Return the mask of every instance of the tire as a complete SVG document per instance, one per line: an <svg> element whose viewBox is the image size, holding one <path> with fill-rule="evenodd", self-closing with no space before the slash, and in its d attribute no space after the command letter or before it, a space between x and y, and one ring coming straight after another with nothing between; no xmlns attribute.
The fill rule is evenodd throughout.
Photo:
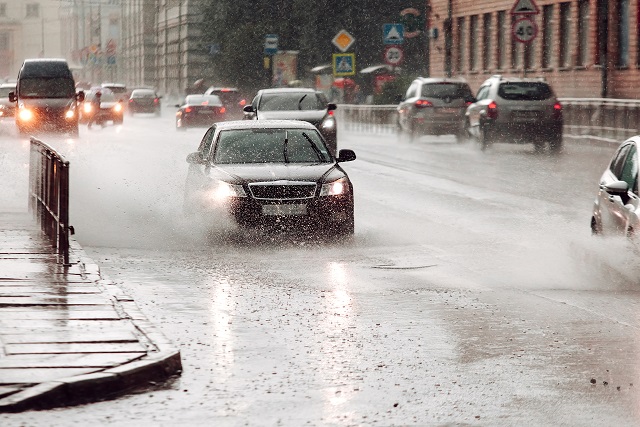
<svg viewBox="0 0 640 427"><path fill-rule="evenodd" d="M69 132L72 138L78 138L79 136L79 129L77 125L73 127L69 130Z"/></svg>
<svg viewBox="0 0 640 427"><path fill-rule="evenodd" d="M539 137L534 137L533 143L535 152L538 153L539 153L543 152L545 147L545 140Z"/></svg>
<svg viewBox="0 0 640 427"><path fill-rule="evenodd" d="M592 217L591 222L591 234L594 236L598 236L602 234L602 231L600 226L599 226L595 217Z"/></svg>
<svg viewBox="0 0 640 427"><path fill-rule="evenodd" d="M119 125L123 124L123 119L122 117L118 119L115 119L114 121L114 125Z"/></svg>
<svg viewBox="0 0 640 427"><path fill-rule="evenodd" d="M183 132L186 131L186 128L180 125L178 121L176 121L176 130L179 131Z"/></svg>
<svg viewBox="0 0 640 427"><path fill-rule="evenodd" d="M550 152L556 154L561 152L563 148L563 141L562 134L558 135L554 135L550 141L549 142L549 148Z"/></svg>
<svg viewBox="0 0 640 427"><path fill-rule="evenodd" d="M465 124L461 127L455 135L456 141L458 143L463 143L468 142L469 138L469 134L467 129L468 127L466 121Z"/></svg>
<svg viewBox="0 0 640 427"><path fill-rule="evenodd" d="M493 136L491 131L489 130L487 125L483 125L479 128L480 138L479 136L480 148L483 152L484 151L493 143Z"/></svg>

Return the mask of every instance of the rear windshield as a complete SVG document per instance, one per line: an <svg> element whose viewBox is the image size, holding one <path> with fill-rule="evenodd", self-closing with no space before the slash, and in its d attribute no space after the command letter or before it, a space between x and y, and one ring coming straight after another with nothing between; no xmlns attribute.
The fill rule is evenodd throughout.
<svg viewBox="0 0 640 427"><path fill-rule="evenodd" d="M63 78L21 78L19 81L19 96L27 98L70 98L75 97L75 87L73 79Z"/></svg>
<svg viewBox="0 0 640 427"><path fill-rule="evenodd" d="M513 82L500 84L498 91L498 95L502 98L508 100L545 100L551 98L553 95L552 91L548 84L541 82Z"/></svg>
<svg viewBox="0 0 640 427"><path fill-rule="evenodd" d="M117 94L127 93L127 88L122 86L102 86L109 89L114 93Z"/></svg>
<svg viewBox="0 0 640 427"><path fill-rule="evenodd" d="M233 104L240 103L243 98L240 93L234 91L214 90L210 94L219 96L224 104Z"/></svg>
<svg viewBox="0 0 640 427"><path fill-rule="evenodd" d="M314 92L290 92L286 93L265 93L262 95L258 109L265 111L284 111L307 110L321 110L327 107Z"/></svg>
<svg viewBox="0 0 640 427"><path fill-rule="evenodd" d="M131 97L136 98L155 98L156 96L155 92L151 90L136 90L132 93Z"/></svg>
<svg viewBox="0 0 640 427"><path fill-rule="evenodd" d="M447 98L462 98L471 97L472 93L470 88L467 84L455 83L432 83L428 84L423 84L421 92L421 97L442 99Z"/></svg>

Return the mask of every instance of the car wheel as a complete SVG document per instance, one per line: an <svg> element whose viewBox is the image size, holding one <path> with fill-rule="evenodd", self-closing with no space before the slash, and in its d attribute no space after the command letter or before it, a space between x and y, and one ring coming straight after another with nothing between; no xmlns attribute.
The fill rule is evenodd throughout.
<svg viewBox="0 0 640 427"><path fill-rule="evenodd" d="M456 141L458 143L464 143L468 141L469 140L468 125L466 122L465 123L458 131L455 135Z"/></svg>
<svg viewBox="0 0 640 427"><path fill-rule="evenodd" d="M563 141L562 134L558 134L560 135L554 135L550 141L549 144L549 148L552 153L556 153L556 154L562 151L563 145Z"/></svg>
<svg viewBox="0 0 640 427"><path fill-rule="evenodd" d="M533 137L533 141L534 149L536 153L541 153L543 150L544 152L545 144L545 140L540 137Z"/></svg>
<svg viewBox="0 0 640 427"><path fill-rule="evenodd" d="M79 137L79 129L77 125L73 127L69 130L71 137L75 138Z"/></svg>
<svg viewBox="0 0 640 427"><path fill-rule="evenodd" d="M479 136L480 147L482 151L485 151L492 143L493 136L491 131L489 130L487 125L482 125L479 130L480 138Z"/></svg>
<svg viewBox="0 0 640 427"><path fill-rule="evenodd" d="M591 234L594 236L600 235L602 234L602 230L595 217L592 217L591 222Z"/></svg>
<svg viewBox="0 0 640 427"><path fill-rule="evenodd" d="M123 117L118 118L114 119L114 125L119 125L123 124Z"/></svg>

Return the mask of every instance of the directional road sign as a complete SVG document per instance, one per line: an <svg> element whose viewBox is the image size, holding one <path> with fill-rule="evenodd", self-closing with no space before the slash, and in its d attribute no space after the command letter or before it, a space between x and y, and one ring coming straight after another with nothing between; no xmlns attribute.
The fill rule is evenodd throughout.
<svg viewBox="0 0 640 427"><path fill-rule="evenodd" d="M333 76L346 76L355 75L355 53L343 53L341 54L333 54Z"/></svg>
<svg viewBox="0 0 640 427"><path fill-rule="evenodd" d="M385 44L396 45L404 43L404 25L402 24L389 23L383 25L383 43Z"/></svg>

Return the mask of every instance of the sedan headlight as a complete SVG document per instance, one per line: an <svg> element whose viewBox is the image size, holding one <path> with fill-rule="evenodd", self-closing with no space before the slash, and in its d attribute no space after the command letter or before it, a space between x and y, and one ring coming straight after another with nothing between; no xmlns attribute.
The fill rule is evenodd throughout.
<svg viewBox="0 0 640 427"><path fill-rule="evenodd" d="M89 103L85 103L83 107L84 112L87 113L91 113L92 109L92 105Z"/></svg>
<svg viewBox="0 0 640 427"><path fill-rule="evenodd" d="M320 196L334 196L344 194L348 192L348 184L347 179L343 177L335 181L328 183L322 185L320 193Z"/></svg>
<svg viewBox="0 0 640 427"><path fill-rule="evenodd" d="M230 198L235 197L246 197L246 194L242 185L230 184L222 181L221 180L213 190L211 194L212 198L217 201L224 201Z"/></svg>
<svg viewBox="0 0 640 427"><path fill-rule="evenodd" d="M119 103L118 103L113 107L114 111L118 113L122 111L122 105Z"/></svg>
<svg viewBox="0 0 640 427"><path fill-rule="evenodd" d="M70 119L74 117L75 116L75 112L72 110L67 110L65 114L65 118Z"/></svg>
<svg viewBox="0 0 640 427"><path fill-rule="evenodd" d="M332 116L327 116L323 121L321 125L322 128L325 129L331 129L335 128L336 124L335 118Z"/></svg>

